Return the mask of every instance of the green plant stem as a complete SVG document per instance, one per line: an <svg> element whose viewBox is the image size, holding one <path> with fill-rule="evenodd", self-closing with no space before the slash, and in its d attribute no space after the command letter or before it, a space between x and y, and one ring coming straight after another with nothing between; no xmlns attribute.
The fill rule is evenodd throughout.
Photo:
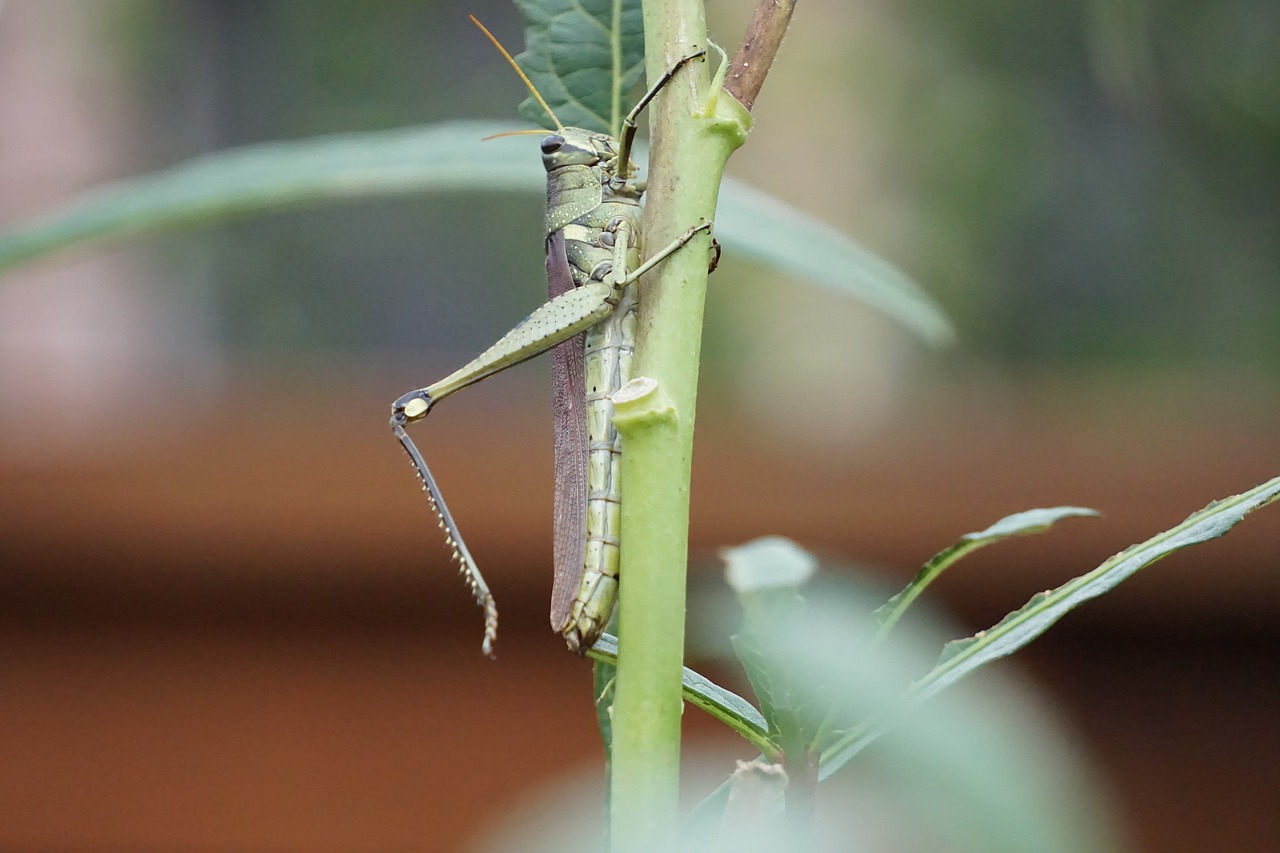
<svg viewBox="0 0 1280 853"><path fill-rule="evenodd" d="M635 374L656 381L644 398L619 406L614 416L625 445L621 474L625 492L619 621L619 649L614 703L610 819L614 851L658 849L677 821L681 699L690 477L695 402L709 252L708 238L701 235L643 279ZM708 66L699 62L685 68L649 108L652 140L645 222L645 246L662 247L702 218L713 219L719 184L727 158L744 140L750 117L731 99L708 92ZM669 0L645 5L646 71L653 80L680 57L707 46L702 4L696 0Z"/></svg>

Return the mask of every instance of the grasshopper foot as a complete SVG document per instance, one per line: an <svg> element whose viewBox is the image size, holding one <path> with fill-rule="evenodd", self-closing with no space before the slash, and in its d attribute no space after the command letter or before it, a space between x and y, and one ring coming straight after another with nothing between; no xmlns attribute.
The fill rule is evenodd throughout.
<svg viewBox="0 0 1280 853"><path fill-rule="evenodd" d="M708 266L708 274L713 273L717 268L721 258L722 250L721 245L714 235L711 239L711 246L712 256L709 261Z"/></svg>

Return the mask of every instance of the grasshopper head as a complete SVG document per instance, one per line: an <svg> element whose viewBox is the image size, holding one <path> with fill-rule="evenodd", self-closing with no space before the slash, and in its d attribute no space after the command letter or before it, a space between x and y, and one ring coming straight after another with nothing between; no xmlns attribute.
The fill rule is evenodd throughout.
<svg viewBox="0 0 1280 853"><path fill-rule="evenodd" d="M617 158L616 140L606 134L573 127L565 127L545 137L540 145L544 167L548 173L565 166L584 166L593 167L603 163L607 165Z"/></svg>

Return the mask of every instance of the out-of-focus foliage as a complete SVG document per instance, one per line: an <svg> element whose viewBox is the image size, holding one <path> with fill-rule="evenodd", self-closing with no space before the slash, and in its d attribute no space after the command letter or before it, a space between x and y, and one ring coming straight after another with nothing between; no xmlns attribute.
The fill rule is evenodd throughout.
<svg viewBox="0 0 1280 853"><path fill-rule="evenodd" d="M906 185L897 195L908 249L888 254L945 304L967 348L1005 361L1181 365L1218 363L1260 370L1280 365L1280 232L1280 54L1280 8L1267 0L1235 0L1205 5L1133 0L1032 4L911 0L878 9L909 56L879 70L864 63L842 87L888 93L856 116L861 132L883 136L892 162L875 165ZM521 84L464 16L471 11L518 51L523 25L510 3L481 0L465 10L404 0L227 3L220 0L117 0L95 8L113 21L114 49L127 59L151 120L139 172L233 145L471 117L510 119L525 93ZM407 200L304 212L221 228L213 238L186 243L172 267L199 273L229 342L257 349L414 347L427 340L471 355L477 341L493 338L539 299L541 265L536 198L464 197L446 202ZM788 62L788 52L849 49L852 32L818 46L793 35L781 57L780 73L831 73L821 62ZM842 8L804 10L850 28L867 24ZM804 151L805 129L761 124L755 133L785 135ZM800 155L770 162L775 169L821 168L821 161ZM849 104L814 98L813 112L849 109Z"/></svg>
<svg viewBox="0 0 1280 853"><path fill-rule="evenodd" d="M1280 229L1280 50L1280 7L1266 0L1195 4L1140 0L1043 4L913 0L901 6L917 66L903 103L908 113L900 142L917 190L913 207L930 244L910 270L928 285L953 289L946 303L971 345L1013 360L1076 359L1164 363L1219 362L1280 364Z"/></svg>
<svg viewBox="0 0 1280 853"><path fill-rule="evenodd" d="M227 3L216 0L127 0L99 12L117 18L118 47L130 60L156 135L148 167L156 169L214 150L251 143L361 130L382 130L464 117L514 118L524 87L466 16L468 10L504 35L520 36L519 16L508 2L482 0L464 10L405 0L360 5L322 0L301 4L285 2ZM183 275L196 268L219 316L222 336L234 345L260 351L406 349L427 345L469 355L486 336L495 337L543 294L541 247L536 228L521 240L520 224L541 221L541 201L519 192L510 198L494 195L361 202L227 224L160 248ZM521 152L537 165L536 142ZM514 156L509 147L492 151L496 159Z"/></svg>

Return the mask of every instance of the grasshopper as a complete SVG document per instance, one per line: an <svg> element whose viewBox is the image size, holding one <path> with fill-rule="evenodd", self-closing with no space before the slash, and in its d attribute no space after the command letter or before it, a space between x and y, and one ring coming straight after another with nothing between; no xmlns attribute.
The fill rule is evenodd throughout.
<svg viewBox="0 0 1280 853"><path fill-rule="evenodd" d="M407 393L393 403L390 425L417 472L451 550L485 616L483 652L491 657L499 620L494 598L462 538L425 461L404 428L423 418L441 398L551 349L555 435L554 576L550 624L576 653L583 653L596 642L612 614L617 593L620 552L620 438L612 422L612 394L630 379L637 318L636 280L712 225L704 219L641 263L641 197L645 187L629 159L641 111L687 62L706 55L704 49L679 60L655 83L625 117L619 137L563 125L521 69L493 35L472 16L472 20L505 57L558 129L541 140L541 155L547 175L547 203L544 233L548 300L475 359L434 384Z"/></svg>

